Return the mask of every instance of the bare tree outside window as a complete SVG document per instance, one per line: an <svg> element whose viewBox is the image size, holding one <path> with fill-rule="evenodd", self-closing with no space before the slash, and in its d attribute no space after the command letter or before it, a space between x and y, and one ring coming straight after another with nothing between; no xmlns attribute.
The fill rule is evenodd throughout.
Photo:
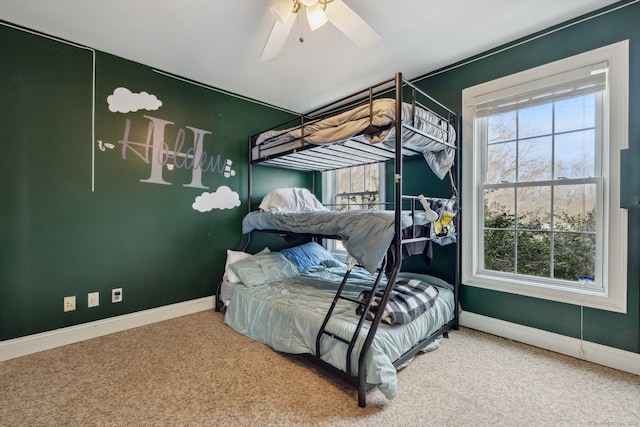
<svg viewBox="0 0 640 427"><path fill-rule="evenodd" d="M341 169L336 171L337 181L336 185L337 191L334 196L335 198L336 210L375 210L380 209L379 180L379 164L371 164Z"/></svg>
<svg viewBox="0 0 640 427"><path fill-rule="evenodd" d="M592 279L595 275L596 253L596 184L586 181L595 175L595 95L591 94L487 116L486 172L484 189L484 267L489 270L576 281Z"/></svg>

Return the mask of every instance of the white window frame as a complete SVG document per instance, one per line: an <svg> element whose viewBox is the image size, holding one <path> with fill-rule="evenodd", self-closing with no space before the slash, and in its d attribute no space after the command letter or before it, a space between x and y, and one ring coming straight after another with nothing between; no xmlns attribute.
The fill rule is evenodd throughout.
<svg viewBox="0 0 640 427"><path fill-rule="evenodd" d="M464 89L462 94L463 116L462 124L463 128L463 182L462 201L464 207L462 221L463 244L462 253L462 282L466 285L623 313L627 311L627 210L620 207L620 151L628 147L628 113L629 83L628 40L617 43L468 88ZM496 97L496 93L505 94L512 88L544 79L607 60L609 66L604 106L603 129L602 171L604 179L604 223L601 250L597 254L601 254L603 290L584 289L568 286L559 286L556 280L482 270L483 199L481 186L483 169L483 148L481 143L477 143L475 119L476 106Z"/></svg>

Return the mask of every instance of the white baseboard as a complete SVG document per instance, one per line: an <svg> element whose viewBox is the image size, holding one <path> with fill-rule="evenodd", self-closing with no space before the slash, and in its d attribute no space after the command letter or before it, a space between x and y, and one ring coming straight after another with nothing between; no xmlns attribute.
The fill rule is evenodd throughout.
<svg viewBox="0 0 640 427"><path fill-rule="evenodd" d="M0 361L3 361L54 348L174 318L202 311L213 309L215 297L211 296L120 316L0 342ZM549 332L469 312L462 311L460 321L462 326L510 339L623 371L640 375L640 354L630 352Z"/></svg>
<svg viewBox="0 0 640 427"><path fill-rule="evenodd" d="M640 375L640 354L622 350L553 333L473 313L462 311L460 318L460 325L466 327L538 347L587 361L634 374Z"/></svg>
<svg viewBox="0 0 640 427"><path fill-rule="evenodd" d="M202 311L214 309L214 296L201 298L115 317L59 329L0 342L0 362L38 352L126 330Z"/></svg>

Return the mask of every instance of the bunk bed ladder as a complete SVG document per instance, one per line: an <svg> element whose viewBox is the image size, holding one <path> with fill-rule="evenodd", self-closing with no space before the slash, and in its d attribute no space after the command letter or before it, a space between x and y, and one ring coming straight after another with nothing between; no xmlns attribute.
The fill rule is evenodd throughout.
<svg viewBox="0 0 640 427"><path fill-rule="evenodd" d="M361 329L368 315L375 292L381 280L385 269L383 264L372 286L370 294L366 301L362 301L346 296L342 295L345 286L351 271L356 263L350 263L332 302L319 331L316 338L316 357L320 358L321 350L321 339L324 334L348 345L346 362L347 376L353 376L351 366L351 356ZM337 303L340 299L356 303L361 306L361 311L360 318L351 338L346 338L335 334L326 330L326 326L332 316Z"/></svg>

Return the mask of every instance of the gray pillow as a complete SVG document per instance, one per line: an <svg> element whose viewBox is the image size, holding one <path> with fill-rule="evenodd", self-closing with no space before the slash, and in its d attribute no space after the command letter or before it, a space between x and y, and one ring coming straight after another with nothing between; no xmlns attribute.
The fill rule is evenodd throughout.
<svg viewBox="0 0 640 427"><path fill-rule="evenodd" d="M231 264L230 267L233 271L245 285L251 287L293 276L298 275L298 271L294 264L281 254L276 252L252 256Z"/></svg>

